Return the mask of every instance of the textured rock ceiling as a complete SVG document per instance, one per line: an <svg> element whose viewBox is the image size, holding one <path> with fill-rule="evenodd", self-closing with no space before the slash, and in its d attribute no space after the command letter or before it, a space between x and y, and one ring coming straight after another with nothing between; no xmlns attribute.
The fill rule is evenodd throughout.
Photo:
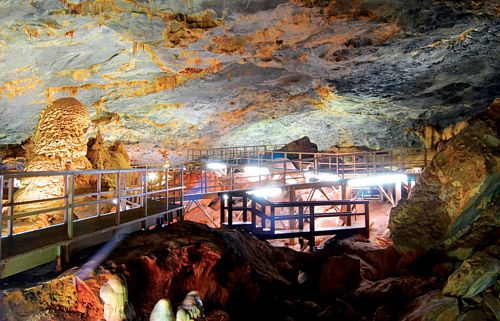
<svg viewBox="0 0 500 321"><path fill-rule="evenodd" d="M92 134L98 126L108 140L120 139L130 144L140 142L180 151L188 145L208 146L281 143L307 135L323 149L354 145L376 148L419 145L415 130L422 125L446 126L483 110L500 91L500 9L498 1L447 1L360 0L356 1L206 0L153 0L19 1L0 0L0 144L18 143L31 135L42 108L57 97L74 96L87 106L93 119Z"/></svg>

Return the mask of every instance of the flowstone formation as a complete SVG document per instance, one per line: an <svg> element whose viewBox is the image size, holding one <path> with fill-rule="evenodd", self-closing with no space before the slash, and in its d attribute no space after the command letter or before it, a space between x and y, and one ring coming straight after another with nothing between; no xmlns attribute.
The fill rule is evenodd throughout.
<svg viewBox="0 0 500 321"><path fill-rule="evenodd" d="M85 134L90 123L89 115L85 106L74 98L61 98L51 103L43 110L32 138L32 143L25 171L46 171L79 170L90 169L91 165L85 156L87 151L87 142ZM40 200L59 197L64 195L64 176L42 176L21 179L21 186L15 195L15 202L23 202L33 200ZM20 205L19 210L25 210L34 207L41 207L40 203L33 205Z"/></svg>

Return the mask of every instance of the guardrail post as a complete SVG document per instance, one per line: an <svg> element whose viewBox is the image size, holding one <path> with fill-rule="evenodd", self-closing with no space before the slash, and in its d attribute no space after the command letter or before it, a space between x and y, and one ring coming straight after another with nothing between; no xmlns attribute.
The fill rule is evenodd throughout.
<svg viewBox="0 0 500 321"><path fill-rule="evenodd" d="M256 202L251 198L252 207L251 210L251 218L252 230L253 232L256 228Z"/></svg>
<svg viewBox="0 0 500 321"><path fill-rule="evenodd" d="M315 232L315 225L314 218L315 216L314 205L310 205L312 206L309 206L309 212L310 210L309 216L310 232L313 233Z"/></svg>
<svg viewBox="0 0 500 321"><path fill-rule="evenodd" d="M166 208L167 212L170 210L169 199L169 184L168 180L169 176L169 169L165 169L165 182L166 180L165 189L165 196ZM173 218L172 212L171 214L170 211L167 215L167 224L169 224L172 222ZM183 206L183 203L182 204Z"/></svg>
<svg viewBox="0 0 500 321"><path fill-rule="evenodd" d="M287 163L286 159L288 158L285 158L284 162L283 160L283 168L284 166L283 173L283 185L286 185L286 179L287 167Z"/></svg>
<svg viewBox="0 0 500 321"><path fill-rule="evenodd" d="M146 169L143 173L142 177L143 183L143 201L142 199L144 210L144 218L145 216L144 224L144 228L148 227L147 226L148 208L148 196L147 198L148 192L148 170Z"/></svg>
<svg viewBox="0 0 500 321"><path fill-rule="evenodd" d="M13 177L9 177L8 184L8 201L9 205L8 212L8 218L7 225L8 233L8 237L11 238L13 234L13 227L14 223L13 220L13 216L15 211L14 202L14 179Z"/></svg>
<svg viewBox="0 0 500 321"><path fill-rule="evenodd" d="M370 226L369 215L369 204L367 201L365 204L365 235L367 239L368 239L370 235L369 230Z"/></svg>
<svg viewBox="0 0 500 321"><path fill-rule="evenodd" d="M70 194L70 198L71 200L69 205L69 209L67 219L67 236L70 241L73 237L74 232L73 227L73 219L74 209L75 189L75 180L74 173L71 174L70 188L69 190Z"/></svg>
<svg viewBox="0 0 500 321"><path fill-rule="evenodd" d="M229 194L227 199L227 203L228 221L228 226L231 227L232 227L233 219L232 215L233 213L232 206L232 202L233 198L232 194Z"/></svg>
<svg viewBox="0 0 500 321"><path fill-rule="evenodd" d="M225 221L226 200L223 194L222 196L221 194L220 199L220 224L223 225Z"/></svg>
<svg viewBox="0 0 500 321"><path fill-rule="evenodd" d="M180 217L180 221L183 221L184 219L184 206L183 208L184 202L184 170L183 166L180 170L179 175L180 173L180 204L181 210ZM175 183L175 178L174 181Z"/></svg>
<svg viewBox="0 0 500 321"><path fill-rule="evenodd" d="M304 210L303 206L299 206L299 220L298 224L299 230L302 230L304 226Z"/></svg>
<svg viewBox="0 0 500 321"><path fill-rule="evenodd" d="M70 194L69 187L70 181L69 182L69 177L66 173L66 175L64 175L64 198L65 196L64 203L65 207L64 212L64 222L67 226L67 230L68 230L69 220L70 211L69 208L69 200ZM67 236L69 239L69 231L68 231Z"/></svg>
<svg viewBox="0 0 500 321"><path fill-rule="evenodd" d="M246 194L244 194L242 198L243 202L243 222L247 222L248 221L248 217L247 213L248 209L247 204L248 200Z"/></svg>
<svg viewBox="0 0 500 321"><path fill-rule="evenodd" d="M270 230L271 234L275 234L275 207L273 206L271 206L270 219Z"/></svg>
<svg viewBox="0 0 500 321"><path fill-rule="evenodd" d="M120 221L121 201L121 191L120 193L121 185L121 171L118 171L117 174L116 194L117 204L116 212L115 223L117 227L120 225Z"/></svg>
<svg viewBox="0 0 500 321"><path fill-rule="evenodd" d="M97 198L96 211L96 215L99 216L100 216L100 206L102 185L101 181L102 179L101 172L98 172L97 177L97 193L96 200Z"/></svg>
<svg viewBox="0 0 500 321"><path fill-rule="evenodd" d="M346 222L347 220L347 226L351 226L352 224L352 217L348 214L351 214L351 205L349 202L346 207L347 217Z"/></svg>

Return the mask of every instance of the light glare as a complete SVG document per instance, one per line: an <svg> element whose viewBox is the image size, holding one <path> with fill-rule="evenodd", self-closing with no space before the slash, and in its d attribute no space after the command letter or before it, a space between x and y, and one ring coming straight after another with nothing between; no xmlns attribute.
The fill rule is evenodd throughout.
<svg viewBox="0 0 500 321"><path fill-rule="evenodd" d="M222 163L214 162L210 162L212 163L207 163L207 168L213 170L223 170L227 168L227 165Z"/></svg>
<svg viewBox="0 0 500 321"><path fill-rule="evenodd" d="M306 181L310 181L311 179L315 179L318 181L337 181L341 178L337 175L328 173L322 173L320 172L316 173L308 171L307 170L304 174L304 176L306 179Z"/></svg>
<svg viewBox="0 0 500 321"><path fill-rule="evenodd" d="M254 196L261 197L272 197L280 195L282 192L282 190L280 188L276 187L268 187L266 188L262 188L247 192L249 194L256 195Z"/></svg>
<svg viewBox="0 0 500 321"><path fill-rule="evenodd" d="M157 174L155 173L148 173L148 179L152 181L156 180L157 178Z"/></svg>
<svg viewBox="0 0 500 321"><path fill-rule="evenodd" d="M245 166L244 169L245 175L246 173L249 177L250 176L269 175L270 173L269 169L265 167L251 166Z"/></svg>
<svg viewBox="0 0 500 321"><path fill-rule="evenodd" d="M398 183L405 182L408 180L407 175L401 174L387 174L385 175L380 175L372 176L361 178L349 179L347 183L349 186L358 187L363 187L380 185Z"/></svg>

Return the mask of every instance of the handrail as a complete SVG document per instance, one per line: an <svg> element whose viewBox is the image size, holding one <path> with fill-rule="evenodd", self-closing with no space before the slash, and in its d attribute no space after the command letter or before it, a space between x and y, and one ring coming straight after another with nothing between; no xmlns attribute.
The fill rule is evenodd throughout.
<svg viewBox="0 0 500 321"><path fill-rule="evenodd" d="M290 236L305 235L312 237L318 233L326 233L335 234L343 230L346 232L363 230L367 238L369 235L369 201L361 200L340 200L318 201L291 201L287 202L277 201L270 201L262 197L258 197L249 193L249 190L240 190L232 192L219 193L220 201L220 213L221 224L226 224L226 211L227 213L227 224L230 228L236 225L248 226L251 232L264 238L281 238L276 233L276 223L282 221L286 221L298 223L298 230L283 230L282 238L286 238ZM315 219L331 217L345 217L346 226L351 226L351 217L364 216L364 225L355 229L338 227L317 231L315 227ZM336 210L333 212L323 212L319 213L314 209L319 206L331 206ZM234 211L242 212L242 220L235 222ZM242 202L242 206L233 206L234 197ZM280 208L288 208L287 212L279 214L276 210ZM363 206L363 211L353 211L353 208L359 205ZM305 222L309 224L308 229L304 229ZM248 214L249 210L251 214L251 218L248 222ZM298 213L295 212L294 208L298 208ZM309 213L304 212L308 209ZM247 202L251 203L250 207Z"/></svg>
<svg viewBox="0 0 500 321"><path fill-rule="evenodd" d="M184 199L183 168L143 168L141 169L122 169L55 171L17 172L0 173L0 217L0 222L7 222L7 229L0 223L0 240L8 238L9 240L17 235L54 228L64 225L66 232L65 242L73 242L75 223L89 219L115 215L114 229L118 229L125 224L136 222L144 222L159 215L167 214L183 210ZM37 198L17 201L14 197L16 190L14 183L14 179L20 179L22 186L24 180L28 179L41 180L45 177L60 177L62 186L61 194L52 195L45 199ZM38 216L63 211L62 220L41 228L30 226L27 230L16 228L17 219ZM76 189L75 181L81 175L85 175L94 178L93 192L86 191L80 192ZM124 222L121 217L124 210L145 207L144 215L131 221ZM146 210L148 200L160 200L165 202L165 208L151 213ZM110 175L116 186L110 190L102 190L102 181L105 175ZM97 210L83 211L84 216L75 217L75 209L91 206ZM108 204L114 210L104 213L100 212L103 204ZM96 231L82 237L90 237L95 233L99 233L99 226ZM0 266L2 263L2 250L0 241ZM4 192L7 192L8 200L3 201ZM155 174L152 179L151 173Z"/></svg>

